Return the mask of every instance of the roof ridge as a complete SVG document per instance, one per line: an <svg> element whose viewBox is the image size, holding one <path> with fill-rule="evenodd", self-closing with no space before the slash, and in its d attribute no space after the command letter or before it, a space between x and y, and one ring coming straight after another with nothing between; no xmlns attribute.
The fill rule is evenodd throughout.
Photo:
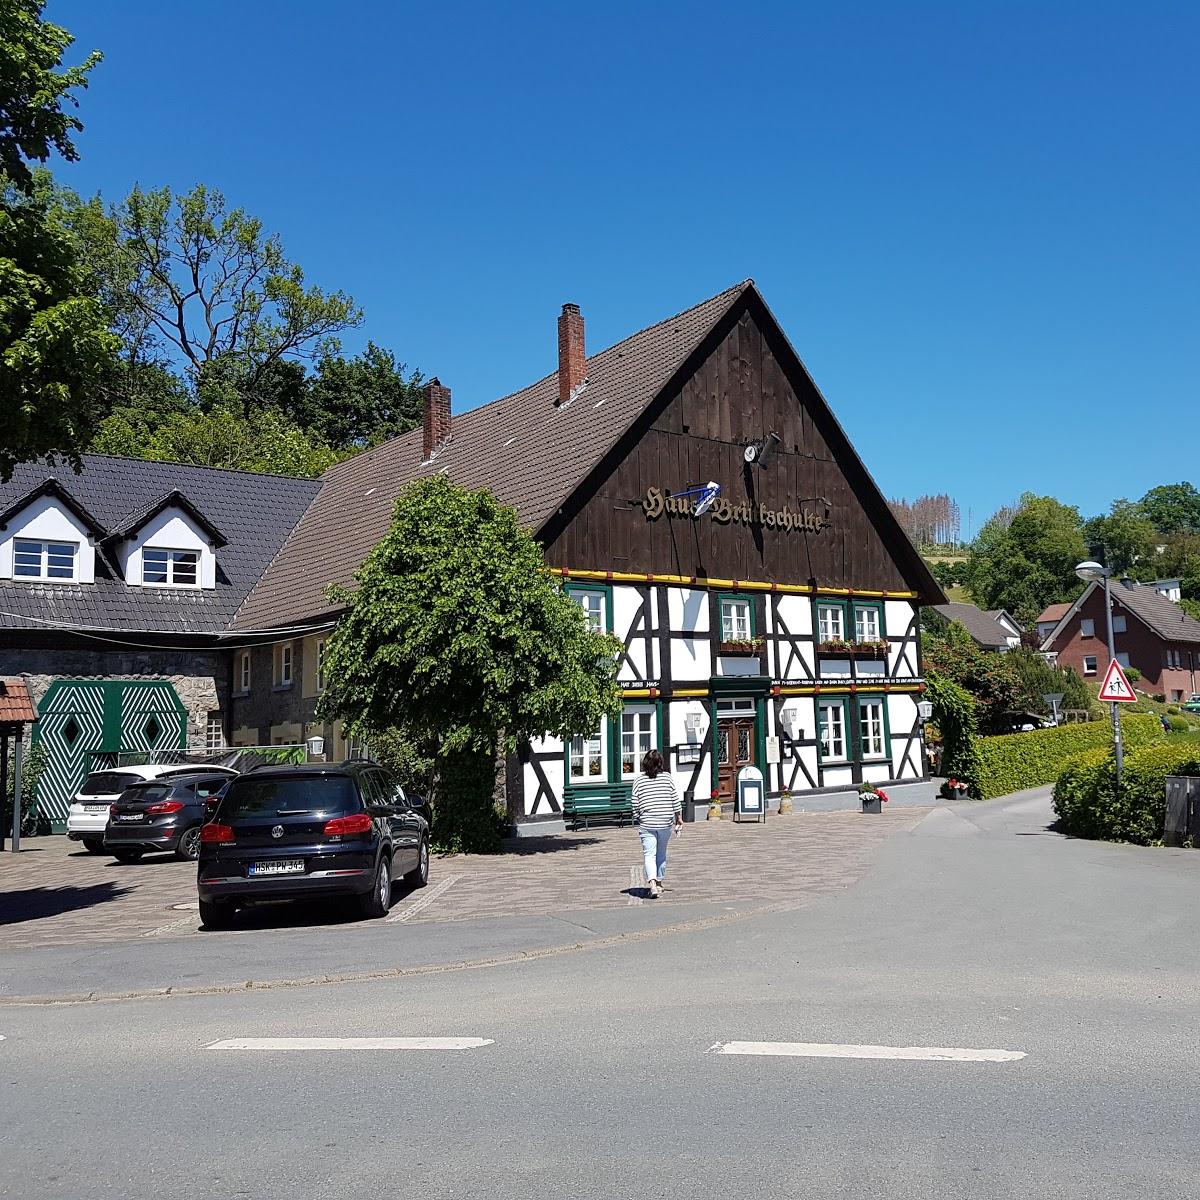
<svg viewBox="0 0 1200 1200"><path fill-rule="evenodd" d="M261 477L283 479L294 482L318 484L321 477L301 476L277 472L257 471L245 469L220 467L212 465L162 459L125 456L99 452L85 451L81 457L85 459L100 458L129 463L147 463L201 471L217 472L226 475L235 475L247 477ZM70 467L68 460L59 458L51 467L62 465ZM74 475L80 474L72 471Z"/></svg>

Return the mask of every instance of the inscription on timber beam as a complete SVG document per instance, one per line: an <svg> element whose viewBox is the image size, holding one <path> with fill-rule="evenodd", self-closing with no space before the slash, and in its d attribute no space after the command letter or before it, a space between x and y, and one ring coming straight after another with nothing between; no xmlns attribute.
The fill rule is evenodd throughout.
<svg viewBox="0 0 1200 1200"><path fill-rule="evenodd" d="M716 523L754 525L790 532L794 531L819 532L831 524L827 515L788 508L772 509L764 504L734 503L719 495L706 514ZM670 518L695 518L695 503L692 497L674 496L660 488L652 487L636 503L642 507L646 519L653 521L664 515Z"/></svg>

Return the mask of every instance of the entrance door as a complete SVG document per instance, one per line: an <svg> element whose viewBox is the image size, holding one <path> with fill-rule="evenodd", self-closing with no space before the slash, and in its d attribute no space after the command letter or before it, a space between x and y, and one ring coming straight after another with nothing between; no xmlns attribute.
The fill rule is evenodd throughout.
<svg viewBox="0 0 1200 1200"><path fill-rule="evenodd" d="M755 721L753 717L740 715L733 717L719 717L717 738L718 784L721 800L725 802L733 802L738 772L745 766L755 764Z"/></svg>

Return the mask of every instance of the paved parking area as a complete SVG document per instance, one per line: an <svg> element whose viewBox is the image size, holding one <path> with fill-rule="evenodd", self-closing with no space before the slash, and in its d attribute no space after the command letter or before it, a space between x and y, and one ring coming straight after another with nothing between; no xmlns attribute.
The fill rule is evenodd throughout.
<svg viewBox="0 0 1200 1200"><path fill-rule="evenodd" d="M869 817L855 812L800 813L753 825L726 821L689 824L672 844L665 897L656 901L644 896L639 841L633 828L598 828L540 839L515 839L506 855L435 857L429 887L420 891L397 890L389 922L399 933L404 924L567 912L645 904L728 901L799 901L848 886L861 876L879 845L888 837L914 826L928 810L908 807ZM21 855L0 854L0 950L190 935L197 929L194 864L154 855L131 865L88 854L62 836L25 840ZM256 910L245 922L255 928L295 928L348 920L345 912L312 906L273 906Z"/></svg>

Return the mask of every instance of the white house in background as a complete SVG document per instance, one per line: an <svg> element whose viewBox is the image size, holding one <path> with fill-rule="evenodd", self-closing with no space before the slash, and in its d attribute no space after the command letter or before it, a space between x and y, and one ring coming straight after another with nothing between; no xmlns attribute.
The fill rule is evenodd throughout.
<svg viewBox="0 0 1200 1200"><path fill-rule="evenodd" d="M933 610L945 618L963 625L977 645L986 650L1003 652L1020 646L1023 627L1003 609L991 610L981 610L974 605L962 602L932 605Z"/></svg>
<svg viewBox="0 0 1200 1200"><path fill-rule="evenodd" d="M1177 603L1181 601L1181 578L1155 580L1148 585L1167 599Z"/></svg>

